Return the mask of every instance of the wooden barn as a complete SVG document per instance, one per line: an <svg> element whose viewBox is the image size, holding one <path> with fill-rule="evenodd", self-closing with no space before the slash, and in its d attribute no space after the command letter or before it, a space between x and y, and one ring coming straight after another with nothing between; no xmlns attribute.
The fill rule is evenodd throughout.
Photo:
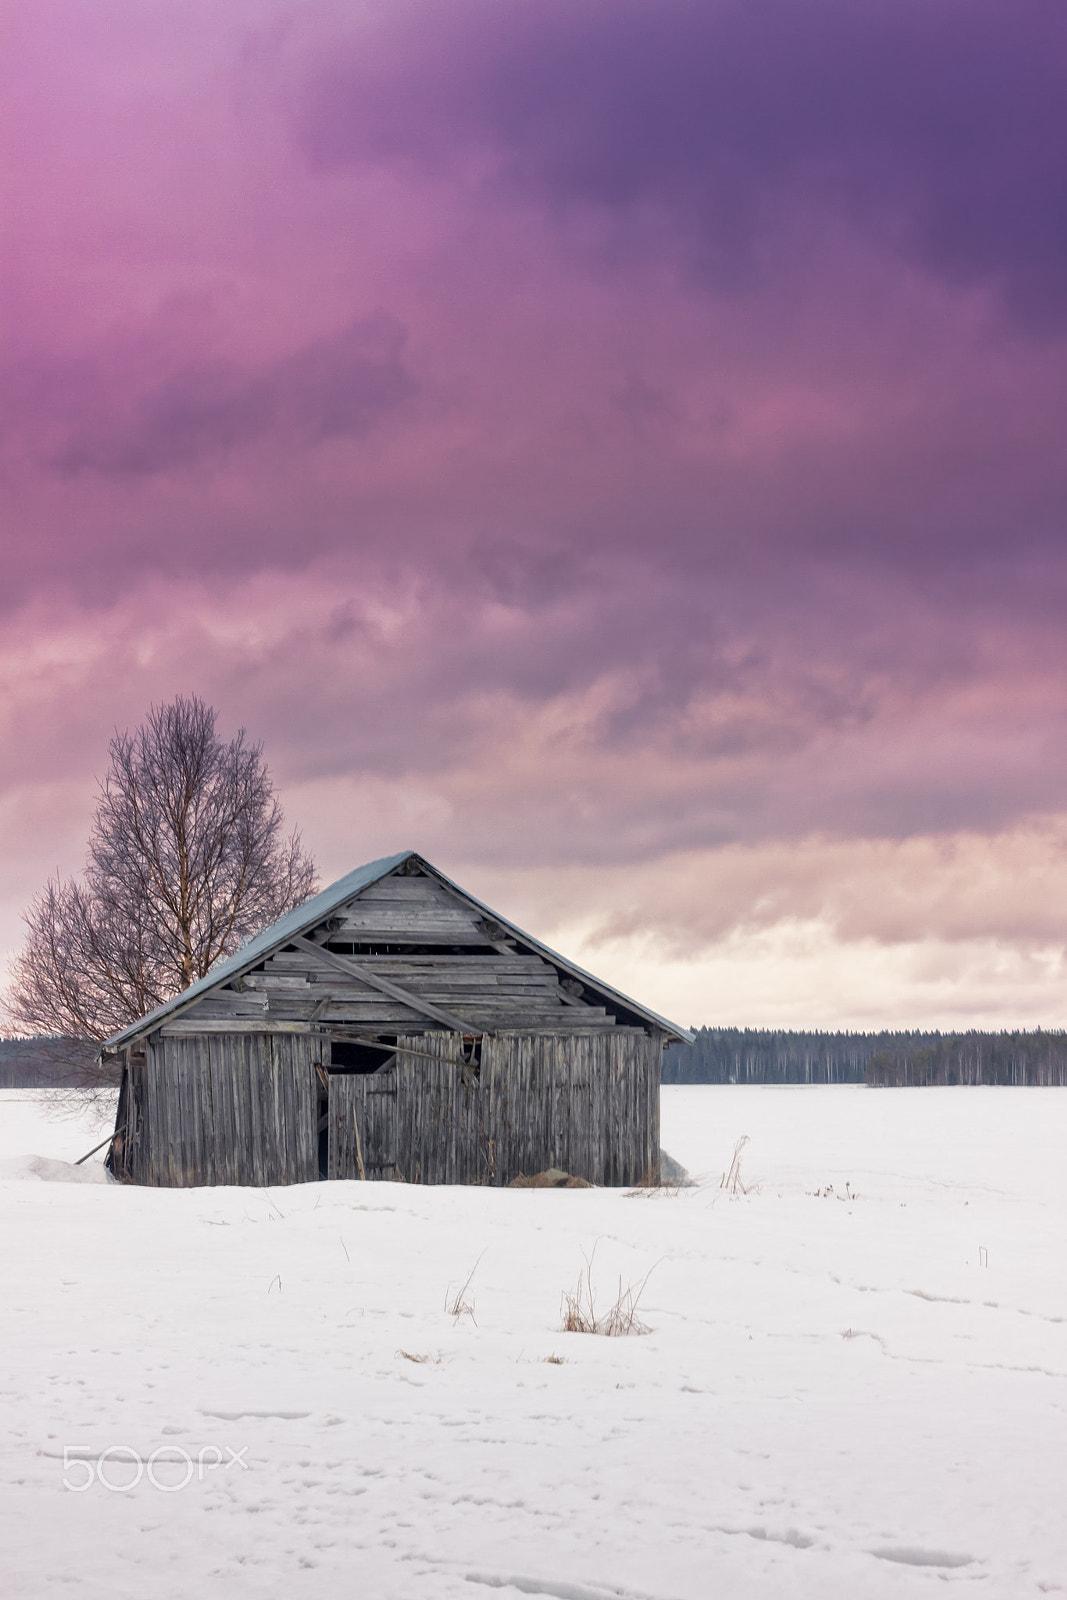
<svg viewBox="0 0 1067 1600"><path fill-rule="evenodd" d="M103 1049L121 1063L120 1096L108 1167L122 1181L157 1186L296 1183L336 1177L498 1185L554 1167L604 1186L659 1181L659 1073L664 1044L692 1035L592 977L497 915L412 851L362 866L286 916L181 994L107 1041Z"/></svg>

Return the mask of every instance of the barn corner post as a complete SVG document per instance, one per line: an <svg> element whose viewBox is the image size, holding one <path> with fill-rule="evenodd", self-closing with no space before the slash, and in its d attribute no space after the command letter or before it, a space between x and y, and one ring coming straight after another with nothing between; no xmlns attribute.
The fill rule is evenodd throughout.
<svg viewBox="0 0 1067 1600"><path fill-rule="evenodd" d="M648 1090L650 1106L649 1125L650 1175L651 1185L657 1188L662 1178L661 1147L661 1106L663 1057L670 1040L668 1035L662 1030L654 1030L649 1037L649 1057Z"/></svg>
<svg viewBox="0 0 1067 1600"><path fill-rule="evenodd" d="M125 1127L128 1118L129 1074L125 1051L118 1057L121 1063L119 1071L119 1090L116 1107L115 1122L110 1144L104 1158L105 1169L118 1181L124 1181L127 1157ZM107 1053L102 1048L97 1061L102 1067Z"/></svg>
<svg viewBox="0 0 1067 1600"><path fill-rule="evenodd" d="M115 1175L137 1183L184 1186L217 1183L268 1184L351 1178L494 1185L555 1166L600 1185L659 1179L659 1095L663 1044L688 1035L521 932L411 851L360 868L285 917L180 995L107 1043L122 1059L122 1084L111 1163Z"/></svg>
<svg viewBox="0 0 1067 1600"><path fill-rule="evenodd" d="M136 1163L139 1141L140 1106L143 1093L143 1052L135 1045L116 1052L101 1049L97 1059L99 1067L114 1063L118 1084L118 1090L114 1125L104 1157L104 1167L116 1181L127 1183L136 1182Z"/></svg>

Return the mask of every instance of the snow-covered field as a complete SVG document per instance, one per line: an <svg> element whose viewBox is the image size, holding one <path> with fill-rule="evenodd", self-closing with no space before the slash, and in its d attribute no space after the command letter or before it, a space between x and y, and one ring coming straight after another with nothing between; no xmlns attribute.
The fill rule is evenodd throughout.
<svg viewBox="0 0 1067 1600"><path fill-rule="evenodd" d="M0 1591L5 1596L362 1598L542 1595L562 1600L863 1600L964 1591L1011 1600L1067 1589L1067 1090L725 1087L664 1090L663 1145L706 1184L644 1198L611 1191L503 1191L347 1184L256 1190L155 1191L59 1180L100 1133L48 1117L24 1091L0 1094L0 1204L2 1212ZM592 1252L601 1305L651 1271L639 1310L649 1334L616 1340L560 1332L560 1300ZM743 1133L742 1193L726 1194L719 1182ZM444 1308L475 1266L468 1316Z"/></svg>

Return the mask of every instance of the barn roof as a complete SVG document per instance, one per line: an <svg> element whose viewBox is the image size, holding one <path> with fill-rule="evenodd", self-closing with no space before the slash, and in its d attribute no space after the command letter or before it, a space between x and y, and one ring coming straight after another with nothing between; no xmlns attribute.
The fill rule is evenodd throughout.
<svg viewBox="0 0 1067 1600"><path fill-rule="evenodd" d="M186 989L107 1040L102 1049L110 1053L179 1014L209 992L254 969L269 955L318 925L349 900L411 860L463 900L487 915L513 936L609 1001L626 1008L645 1022L662 1029L676 1039L693 1043L693 1034L621 993L540 942L465 890L411 849L361 865L274 923Z"/></svg>

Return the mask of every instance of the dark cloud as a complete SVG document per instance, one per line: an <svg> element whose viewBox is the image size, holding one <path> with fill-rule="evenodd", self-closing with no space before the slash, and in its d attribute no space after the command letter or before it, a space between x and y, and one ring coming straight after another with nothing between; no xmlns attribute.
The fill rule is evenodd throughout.
<svg viewBox="0 0 1067 1600"><path fill-rule="evenodd" d="M202 354L185 363L174 350L161 362L155 349L140 350L129 337L76 360L33 358L11 362L6 373L0 427L9 436L32 431L35 446L61 475L95 474L135 478L211 465L238 448L272 436L294 449L342 437L361 439L415 392L416 384L404 361L405 332L393 319L379 316L354 322L283 357L256 365L211 360Z"/></svg>
<svg viewBox="0 0 1067 1600"><path fill-rule="evenodd" d="M555 207L590 209L625 225L626 250L668 234L697 271L722 288L751 284L763 252L781 242L800 210L830 208L954 283L993 285L1016 316L1031 326L1061 321L1067 312L1067 99L1063 89L1067 10L1054 0L772 0L515 0L468 0L447 7L394 7L376 32L332 53L307 86L298 133L308 159L320 169L355 161L418 162L443 172L467 160L513 189Z"/></svg>
<svg viewBox="0 0 1067 1600"><path fill-rule="evenodd" d="M723 306L693 293L676 275L592 278L539 218L498 203L501 184L556 213L602 214L629 245L663 237L725 283L753 282L775 230L808 206L830 206L962 281L997 282L1015 305L1050 314L1067 255L1050 244L1062 215L1063 113L1051 90L1061 13L1025 0L1008 14L983 0L746 0L745 4L454 0L412 8L400 1L361 15L358 49L327 5L240 68L263 88L270 127L304 29L316 31L316 72L302 74L301 164L260 138L260 124L215 122L204 137L200 103L188 93L180 182L141 137L151 183L127 197L128 213L158 255L149 279L110 223L101 243L73 206L53 201L66 261L102 248L96 275L113 293L105 315L84 283L25 276L30 317L6 319L0 422L8 442L1 608L61 586L104 603L147 578L299 571L317 560L350 563L354 587L395 587L442 617L429 684L404 678L423 620L376 691L403 755L410 737L405 694L457 737L464 693L507 693L530 710L612 678L613 691L588 712L597 745L742 760L762 750L785 762L822 729L841 737L877 714L884 686L966 673L954 617L990 601L1020 632L1062 597L1067 496L1062 348L993 331L968 301L832 229L813 259ZM204 209L196 270L158 219L200 199L188 176L203 139L247 144L232 207ZM343 594L329 599L338 648L350 626ZM338 170L370 160L393 164L387 180ZM385 296L397 315L345 320ZM329 439L368 441L356 450L318 451ZM820 665L823 638L839 641L834 663ZM127 334L103 334L130 306Z"/></svg>

